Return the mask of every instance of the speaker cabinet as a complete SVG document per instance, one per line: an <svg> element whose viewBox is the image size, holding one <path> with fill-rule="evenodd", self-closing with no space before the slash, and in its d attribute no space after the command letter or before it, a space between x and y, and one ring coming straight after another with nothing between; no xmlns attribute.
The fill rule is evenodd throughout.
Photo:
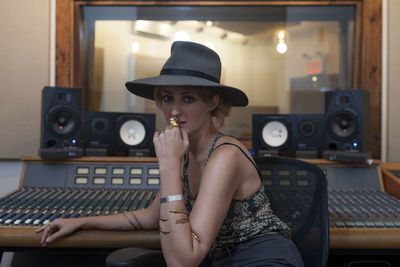
<svg viewBox="0 0 400 267"><path fill-rule="evenodd" d="M370 95L368 91L362 90L341 90L339 91L330 91L325 93L325 111L326 127L325 150L333 151L354 152L370 152Z"/></svg>
<svg viewBox="0 0 400 267"><path fill-rule="evenodd" d="M39 151L40 156L43 158L53 158L76 157L82 156L81 137L82 95L81 89L74 88L54 87L44 87L42 91L41 131L41 145Z"/></svg>
<svg viewBox="0 0 400 267"><path fill-rule="evenodd" d="M289 116L291 123L293 131L292 138L293 149L294 149L297 157L306 158L314 158L321 157L322 155L324 140L324 133L325 129L324 122L324 114L290 114Z"/></svg>
<svg viewBox="0 0 400 267"><path fill-rule="evenodd" d="M252 139L253 143L253 147L257 155L296 155L299 157L315 158L321 156L322 152L324 137L324 114L287 114L271 115L253 114L253 134Z"/></svg>
<svg viewBox="0 0 400 267"><path fill-rule="evenodd" d="M84 114L84 142L85 152L87 156L102 156L116 154L121 154L133 156L154 156L153 136L155 131L155 114L141 113L128 113L106 112L86 111Z"/></svg>
<svg viewBox="0 0 400 267"><path fill-rule="evenodd" d="M290 120L287 115L283 115L253 114L252 119L252 142L256 155L267 155L288 154L293 153L292 149L291 138L291 125Z"/></svg>

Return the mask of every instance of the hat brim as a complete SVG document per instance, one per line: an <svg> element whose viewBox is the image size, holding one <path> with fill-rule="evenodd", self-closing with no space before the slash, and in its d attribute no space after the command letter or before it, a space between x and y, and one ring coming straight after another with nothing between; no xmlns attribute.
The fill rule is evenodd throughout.
<svg viewBox="0 0 400 267"><path fill-rule="evenodd" d="M139 79L127 82L125 85L130 92L138 96L153 100L154 100L154 91L155 87L164 86L179 86L196 87L200 87L221 88L224 96L228 97L232 104L232 106L248 106L248 99L245 93L238 89L233 87L223 85L219 83L210 81L199 77L180 75L161 75L159 76Z"/></svg>

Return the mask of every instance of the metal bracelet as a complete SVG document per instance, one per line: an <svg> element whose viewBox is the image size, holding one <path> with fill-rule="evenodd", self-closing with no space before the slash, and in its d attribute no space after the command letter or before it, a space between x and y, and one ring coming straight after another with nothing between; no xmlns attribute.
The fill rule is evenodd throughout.
<svg viewBox="0 0 400 267"><path fill-rule="evenodd" d="M160 203L172 202L173 201L183 200L183 195L181 194L177 194L179 195L173 195L165 197L160 198Z"/></svg>

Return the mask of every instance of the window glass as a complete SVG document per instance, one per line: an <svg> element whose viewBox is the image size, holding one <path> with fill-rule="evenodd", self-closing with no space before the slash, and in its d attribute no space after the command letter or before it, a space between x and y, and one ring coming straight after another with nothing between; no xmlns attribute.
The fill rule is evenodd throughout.
<svg viewBox="0 0 400 267"><path fill-rule="evenodd" d="M169 57L171 44L176 40L188 40L201 43L212 48L220 55L222 63L221 83L242 89L249 96L249 106L245 108L233 108L231 116L227 119L224 132L243 139L251 139L251 114L324 113L324 103L323 92L328 90L351 89L352 80L354 41L354 6L263 6L249 7L221 6L217 7L195 6L129 6L118 7L86 6L82 8L84 23L82 28L81 51L85 51L84 85L88 93L87 109L115 112L157 113L157 131L165 128L165 121L162 114L153 102L133 95L125 89L125 81L158 75L165 60Z"/></svg>

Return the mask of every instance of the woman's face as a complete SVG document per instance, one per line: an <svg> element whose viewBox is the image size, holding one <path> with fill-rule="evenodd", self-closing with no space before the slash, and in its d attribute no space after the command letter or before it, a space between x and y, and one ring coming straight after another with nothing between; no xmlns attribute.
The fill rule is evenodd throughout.
<svg viewBox="0 0 400 267"><path fill-rule="evenodd" d="M217 99L214 97L209 101L205 101L201 99L196 89L190 88L165 87L161 89L161 107L168 122L170 117L175 117L178 121L181 129L188 134L190 134L200 129L210 123L212 124L211 112L215 107L217 103Z"/></svg>

